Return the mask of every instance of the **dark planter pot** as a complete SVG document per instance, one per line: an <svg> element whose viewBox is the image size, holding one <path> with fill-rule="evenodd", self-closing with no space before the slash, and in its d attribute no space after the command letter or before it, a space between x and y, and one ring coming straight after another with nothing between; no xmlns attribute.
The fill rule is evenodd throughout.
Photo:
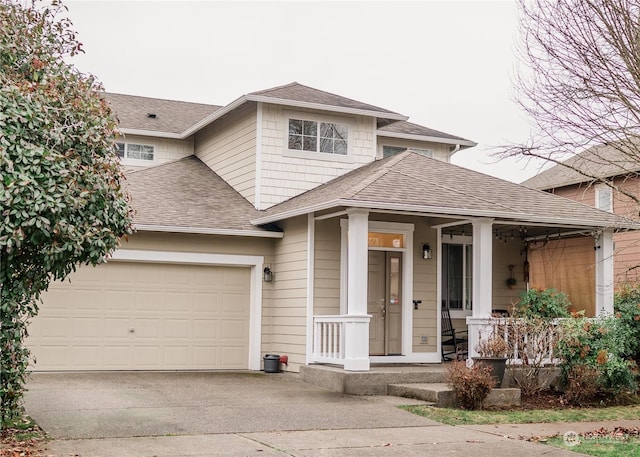
<svg viewBox="0 0 640 457"><path fill-rule="evenodd" d="M474 362L481 362L485 364L491 368L492 375L496 380L496 388L500 388L503 380L506 367L506 358L482 357L473 357Z"/></svg>

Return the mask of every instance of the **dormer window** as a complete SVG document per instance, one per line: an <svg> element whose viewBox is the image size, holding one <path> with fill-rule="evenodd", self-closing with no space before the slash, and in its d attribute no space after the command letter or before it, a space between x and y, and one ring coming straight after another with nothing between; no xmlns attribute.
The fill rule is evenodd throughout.
<svg viewBox="0 0 640 457"><path fill-rule="evenodd" d="M288 139L288 150L325 153L343 155L347 155L348 149L348 126L345 124L289 118Z"/></svg>
<svg viewBox="0 0 640 457"><path fill-rule="evenodd" d="M122 143L118 142L116 145L116 150L119 157L126 160L153 161L154 159L154 146L150 145L127 143Z"/></svg>

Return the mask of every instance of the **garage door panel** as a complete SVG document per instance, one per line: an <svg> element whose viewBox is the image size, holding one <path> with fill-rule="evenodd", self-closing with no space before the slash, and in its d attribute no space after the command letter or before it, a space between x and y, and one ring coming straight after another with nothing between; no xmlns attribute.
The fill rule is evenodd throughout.
<svg viewBox="0 0 640 457"><path fill-rule="evenodd" d="M105 333L104 328L105 320L98 318L75 318L72 322L72 326L73 330L71 334L75 338L80 338L103 337Z"/></svg>
<svg viewBox="0 0 640 457"><path fill-rule="evenodd" d="M42 319L39 326L30 329L30 335L35 336L39 336L43 338L54 338L67 337L71 332L72 326L70 318L56 317L47 316Z"/></svg>
<svg viewBox="0 0 640 457"><path fill-rule="evenodd" d="M110 290L104 290L104 285L102 291L103 301L103 305L101 309L106 312L118 313L129 309L131 305L129 305L135 301L135 292L132 290L126 290L122 289L118 290L108 289Z"/></svg>
<svg viewBox="0 0 640 457"><path fill-rule="evenodd" d="M155 369L162 368L162 352L160 347L154 346L136 346L133 348L134 354L134 366L144 369Z"/></svg>
<svg viewBox="0 0 640 457"><path fill-rule="evenodd" d="M191 333L191 321L186 319L173 319L169 320L164 320L164 334L165 338L178 338L185 339L190 337Z"/></svg>
<svg viewBox="0 0 640 457"><path fill-rule="evenodd" d="M70 365L70 354L66 345L60 345L50 344L44 347L32 348L32 354L38 364L41 361L45 361L51 370L61 370Z"/></svg>
<svg viewBox="0 0 640 457"><path fill-rule="evenodd" d="M220 336L224 339L233 339L237 338L237 335L244 335L248 336L248 326L246 322L242 320L238 320L224 319L222 322Z"/></svg>
<svg viewBox="0 0 640 457"><path fill-rule="evenodd" d="M219 326L220 324L218 320L208 319L201 319L194 322L193 334L196 339L211 338L215 337L215 335L219 334Z"/></svg>
<svg viewBox="0 0 640 457"><path fill-rule="evenodd" d="M204 312L210 312L217 309L221 306L222 297L217 294L209 293L204 293L199 291L195 291L193 295L193 311L197 313Z"/></svg>
<svg viewBox="0 0 640 457"><path fill-rule="evenodd" d="M79 369L84 370L98 369L100 366L100 362L102 359L102 347L95 345L79 345L69 348L71 349L72 359L71 363Z"/></svg>
<svg viewBox="0 0 640 457"><path fill-rule="evenodd" d="M127 337L129 334L129 329L131 328L130 319L126 318L105 318L104 321L105 337L109 339L113 339L115 337Z"/></svg>
<svg viewBox="0 0 640 457"><path fill-rule="evenodd" d="M193 298L191 293L187 291L181 292L175 291L171 291L166 293L164 297L166 302L165 309L167 311L174 311L179 313L184 312L189 312L193 307Z"/></svg>
<svg viewBox="0 0 640 457"><path fill-rule="evenodd" d="M250 279L250 268L122 262L111 262L96 268L84 267L71 276L72 282L57 283L44 295L40 313L30 327L31 335L27 342L37 359L37 370L144 369L246 369L248 362Z"/></svg>
<svg viewBox="0 0 640 457"><path fill-rule="evenodd" d="M104 347L103 356L103 369L123 369L132 368L129 359L130 345L109 345Z"/></svg>
<svg viewBox="0 0 640 457"><path fill-rule="evenodd" d="M230 345L222 345L220 353L222 354L222 358L221 363L232 368L241 368L242 365L246 356L246 350L242 347Z"/></svg>
<svg viewBox="0 0 640 457"><path fill-rule="evenodd" d="M193 367L201 369L211 365L222 366L219 356L220 347L216 346L212 351L210 346L197 346L193 348ZM228 368L234 368L229 366L225 366Z"/></svg>
<svg viewBox="0 0 640 457"><path fill-rule="evenodd" d="M151 289L147 290L137 290L135 293L135 311L149 311L154 313L163 308L163 294L156 289Z"/></svg>
<svg viewBox="0 0 640 457"><path fill-rule="evenodd" d="M222 301L221 308L224 315L243 315L249 310L245 305L245 301L249 301L249 298L243 294L225 294Z"/></svg>

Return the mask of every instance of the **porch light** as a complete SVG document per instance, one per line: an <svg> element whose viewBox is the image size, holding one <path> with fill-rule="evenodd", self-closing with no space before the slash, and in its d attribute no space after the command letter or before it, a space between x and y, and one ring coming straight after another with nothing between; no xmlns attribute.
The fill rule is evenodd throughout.
<svg viewBox="0 0 640 457"><path fill-rule="evenodd" d="M423 247L423 259L430 259L432 258L432 254L431 249L429 244L424 244Z"/></svg>
<svg viewBox="0 0 640 457"><path fill-rule="evenodd" d="M266 266L263 271L263 278L264 282L272 282L273 278L273 273L269 266Z"/></svg>

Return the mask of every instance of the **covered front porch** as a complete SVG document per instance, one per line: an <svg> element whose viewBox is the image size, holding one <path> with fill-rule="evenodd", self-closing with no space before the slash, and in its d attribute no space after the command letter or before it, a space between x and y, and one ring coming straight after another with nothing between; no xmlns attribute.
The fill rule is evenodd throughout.
<svg viewBox="0 0 640 457"><path fill-rule="evenodd" d="M595 261L595 314L613 311L613 229L592 224L564 223L531 218L459 216L437 213L368 208L345 208L308 214L307 305L307 364L328 364L345 371L370 371L373 365L438 364L442 361L441 308L448 307L455 327L468 329L469 357L474 356L478 341L495 323L492 312L497 309L509 309L521 293L529 287L527 251L528 246L541 240L586 237L593 241ZM506 280L512 276L517 284L511 289Z"/></svg>

